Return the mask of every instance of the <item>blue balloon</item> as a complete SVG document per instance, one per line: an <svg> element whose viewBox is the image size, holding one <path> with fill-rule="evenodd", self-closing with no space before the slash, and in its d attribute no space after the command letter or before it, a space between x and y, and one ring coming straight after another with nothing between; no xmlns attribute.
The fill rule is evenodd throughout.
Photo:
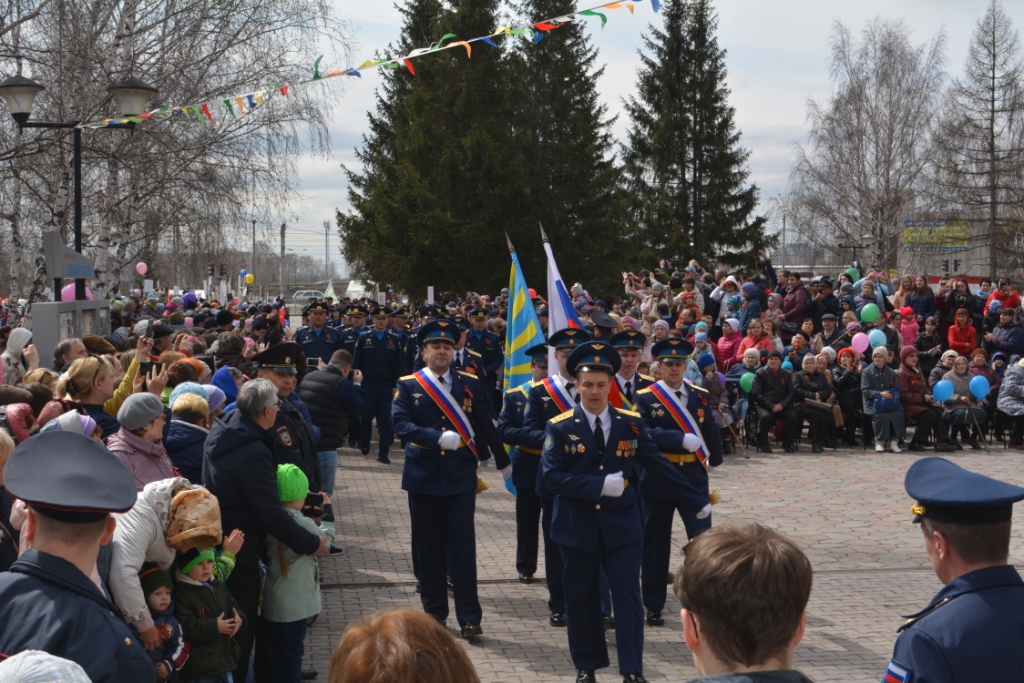
<svg viewBox="0 0 1024 683"><path fill-rule="evenodd" d="M240 272L241 277L244 278L247 274L247 270L243 269Z"/></svg>
<svg viewBox="0 0 1024 683"><path fill-rule="evenodd" d="M941 380L933 387L933 396L935 400L941 403L950 399L954 392L954 387L951 381L947 380Z"/></svg>
<svg viewBox="0 0 1024 683"><path fill-rule="evenodd" d="M793 365L788 357L782 362L781 368L790 372L794 371L793 370Z"/></svg>
<svg viewBox="0 0 1024 683"><path fill-rule="evenodd" d="M983 376L979 375L974 377L969 384L970 391L975 398L981 400L987 397L990 389L990 382Z"/></svg>
<svg viewBox="0 0 1024 683"><path fill-rule="evenodd" d="M517 490L515 486L511 477L510 477L504 481L505 489L513 495L517 497Z"/></svg>
<svg viewBox="0 0 1024 683"><path fill-rule="evenodd" d="M868 339L872 349L885 345L886 341L886 334L881 330L875 329L868 333Z"/></svg>

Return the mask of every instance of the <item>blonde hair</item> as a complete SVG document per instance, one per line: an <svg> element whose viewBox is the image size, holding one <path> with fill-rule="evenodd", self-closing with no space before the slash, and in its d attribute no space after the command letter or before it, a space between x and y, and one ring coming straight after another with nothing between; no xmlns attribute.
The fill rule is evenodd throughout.
<svg viewBox="0 0 1024 683"><path fill-rule="evenodd" d="M67 398L78 401L92 392L94 383L98 379L103 379L107 374L113 372L110 364L105 358L94 356L76 359L65 374L61 376L57 383L56 394L61 399Z"/></svg>
<svg viewBox="0 0 1024 683"><path fill-rule="evenodd" d="M0 427L0 464L2 464L13 451L17 445L11 435L4 429Z"/></svg>
<svg viewBox="0 0 1024 683"><path fill-rule="evenodd" d="M25 384L36 383L41 384L51 391L51 393L55 393L59 375L54 371L43 368L38 368L28 373L22 378L21 383Z"/></svg>
<svg viewBox="0 0 1024 683"><path fill-rule="evenodd" d="M183 418L194 422L200 418L204 420L209 420L209 406L207 401L197 394L189 393L184 393L177 397L171 407L173 416Z"/></svg>

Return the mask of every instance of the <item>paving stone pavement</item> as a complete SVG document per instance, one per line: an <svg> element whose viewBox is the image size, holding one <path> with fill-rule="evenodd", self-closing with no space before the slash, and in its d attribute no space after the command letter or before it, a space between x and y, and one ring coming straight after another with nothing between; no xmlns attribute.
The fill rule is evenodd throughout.
<svg viewBox="0 0 1024 683"><path fill-rule="evenodd" d="M811 559L815 572L806 636L796 650L795 665L816 681L880 681L890 655L901 616L921 609L941 586L928 565L919 527L911 524L910 501L903 489L904 473L919 454L878 454L857 449L819 454L727 456L725 464L712 474L712 486L723 495L713 514L715 524L759 521L796 540ZM400 486L402 453L393 448L389 466L352 449L342 448L334 500L340 541L348 547L346 553L321 560L324 610L307 635L306 668L315 668L325 680L331 652L350 620L386 607L420 607L411 568L409 519L406 497ZM491 488L477 498L476 524L479 592L484 614L484 637L474 644L463 642L483 682L541 683L575 680L564 630L548 626L544 581L529 586L519 585L514 564L515 546L514 500L503 488L501 475L492 468L481 471ZM683 681L697 674L681 636L678 603L669 591L665 628L645 628L645 676L652 681ZM966 468L1024 486L1024 455L997 446L990 451L965 451L950 458ZM616 672L614 637L608 638L612 667L597 673L599 681L621 681ZM1011 558L1018 567L1024 565L1024 534L1014 533ZM675 557L686 539L683 526L677 518L674 533ZM453 604L448 627L457 635ZM1015 512L1015 527L1021 524L1020 512ZM536 576L542 580L543 562Z"/></svg>

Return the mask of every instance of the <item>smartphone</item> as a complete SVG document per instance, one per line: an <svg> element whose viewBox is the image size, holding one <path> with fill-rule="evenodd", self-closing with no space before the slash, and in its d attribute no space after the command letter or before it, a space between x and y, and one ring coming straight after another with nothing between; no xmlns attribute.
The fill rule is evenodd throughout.
<svg viewBox="0 0 1024 683"><path fill-rule="evenodd" d="M151 324L146 327L145 337L148 339L152 339L154 334L153 328Z"/></svg>
<svg viewBox="0 0 1024 683"><path fill-rule="evenodd" d="M313 369L319 369L320 362L320 358L307 358L307 364L308 368Z"/></svg>
<svg viewBox="0 0 1024 683"><path fill-rule="evenodd" d="M156 374L160 374L162 372L163 368L163 363L155 362L151 365L153 366L151 367L155 369Z"/></svg>
<svg viewBox="0 0 1024 683"><path fill-rule="evenodd" d="M145 361L140 363L140 373L143 375L148 375L150 371L154 364L152 361Z"/></svg>
<svg viewBox="0 0 1024 683"><path fill-rule="evenodd" d="M318 518L323 516L323 497L321 493L311 493L307 494L301 513L305 516L312 518Z"/></svg>

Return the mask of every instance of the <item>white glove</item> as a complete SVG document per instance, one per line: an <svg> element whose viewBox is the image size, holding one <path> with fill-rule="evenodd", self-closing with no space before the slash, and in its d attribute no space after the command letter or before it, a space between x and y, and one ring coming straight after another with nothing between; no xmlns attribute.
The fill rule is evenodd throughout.
<svg viewBox="0 0 1024 683"><path fill-rule="evenodd" d="M708 470L713 473L717 471L718 470L720 466L717 466L709 465Z"/></svg>
<svg viewBox="0 0 1024 683"><path fill-rule="evenodd" d="M503 479L507 481L512 475L512 467L513 466L509 465L505 468L500 470L501 474L502 472Z"/></svg>
<svg viewBox="0 0 1024 683"><path fill-rule="evenodd" d="M602 496L617 498L622 496L625 488L622 471L606 475L602 490Z"/></svg>
<svg viewBox="0 0 1024 683"><path fill-rule="evenodd" d="M700 438L693 434L685 434L682 442L682 446L685 453L694 453L700 448L701 444Z"/></svg>
<svg viewBox="0 0 1024 683"><path fill-rule="evenodd" d="M438 443L441 450L453 450L457 449L461 438L459 433L455 431L444 431L441 436Z"/></svg>
<svg viewBox="0 0 1024 683"><path fill-rule="evenodd" d="M705 519L711 514L712 508L711 504L709 503L696 514L696 519Z"/></svg>

